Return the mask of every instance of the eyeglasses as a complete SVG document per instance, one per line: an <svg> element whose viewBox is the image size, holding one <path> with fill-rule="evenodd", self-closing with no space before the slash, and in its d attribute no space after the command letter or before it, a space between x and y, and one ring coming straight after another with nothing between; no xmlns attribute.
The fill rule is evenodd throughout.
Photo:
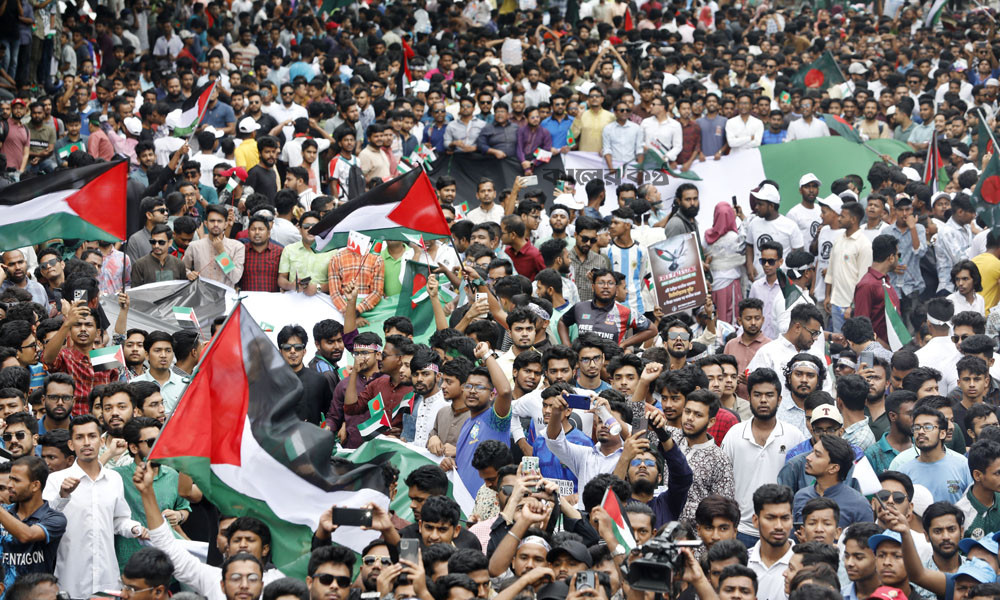
<svg viewBox="0 0 1000 600"><path fill-rule="evenodd" d="M759 260L760 264L764 265L765 266L770 266L776 264L778 259L770 259L760 258Z"/></svg>
<svg viewBox="0 0 1000 600"><path fill-rule="evenodd" d="M630 109L624 108L620 108L616 109L616 112L623 113L631 112L630 111Z"/></svg>
<svg viewBox="0 0 1000 600"><path fill-rule="evenodd" d="M690 340L690 334L686 332L680 332L674 331L672 332L668 332L668 340L675 340L680 339L684 341Z"/></svg>
<svg viewBox="0 0 1000 600"><path fill-rule="evenodd" d="M261 575L255 573L245 574L235 573L231 573L226 577L230 583L238 583L244 580L251 584L257 583L261 581Z"/></svg>
<svg viewBox="0 0 1000 600"><path fill-rule="evenodd" d="M380 556L368 555L363 557L362 561L365 566L373 566L378 560L382 566L388 566L392 564L391 558L387 556Z"/></svg>
<svg viewBox="0 0 1000 600"><path fill-rule="evenodd" d="M2 436L3 442L9 442L16 437L17 441L22 441L26 439L28 435L28 431L18 431L13 433L5 432Z"/></svg>
<svg viewBox="0 0 1000 600"><path fill-rule="evenodd" d="M652 467L656 466L656 461L653 459L640 459L636 458L631 460L630 466L635 467L645 466L648 467Z"/></svg>
<svg viewBox="0 0 1000 600"><path fill-rule="evenodd" d="M47 394L46 398L51 400L57 403L64 403L68 404L74 401L74 395L57 395Z"/></svg>
<svg viewBox="0 0 1000 600"><path fill-rule="evenodd" d="M37 340L33 342L32 343L21 346L20 347L21 350L32 348L36 348L40 346L40 344Z"/></svg>
<svg viewBox="0 0 1000 600"><path fill-rule="evenodd" d="M299 351L303 351L307 345L303 344L286 344L288 343L279 345L282 351L292 351L290 350Z"/></svg>
<svg viewBox="0 0 1000 600"><path fill-rule="evenodd" d="M928 433L936 429L938 429L938 425L927 423L921 425L913 425L912 432L915 434L921 431L927 432Z"/></svg>
<svg viewBox="0 0 1000 600"><path fill-rule="evenodd" d="M813 426L812 429L813 433L819 435L825 435L829 434L834 435L838 432L839 426L828 427L824 428Z"/></svg>
<svg viewBox="0 0 1000 600"><path fill-rule="evenodd" d="M371 351L364 351L358 350L360 351L356 351L352 352L353 356L358 357L366 357L371 355L375 353Z"/></svg>
<svg viewBox="0 0 1000 600"><path fill-rule="evenodd" d="M333 583L336 582L337 587L347 589L351 584L351 578L348 576L339 576L327 573L323 573L315 576L322 586L329 586Z"/></svg>
<svg viewBox="0 0 1000 600"><path fill-rule="evenodd" d="M596 364L604 358L603 355L599 355L599 356L583 358L583 357L579 358L579 362L582 364Z"/></svg>
<svg viewBox="0 0 1000 600"><path fill-rule="evenodd" d="M884 502L891 499L893 503L897 504L901 504L907 498L905 494L901 492L891 492L887 490L881 490L874 495Z"/></svg>
<svg viewBox="0 0 1000 600"><path fill-rule="evenodd" d="M135 588L134 586L123 583L121 585L121 591L125 594L131 595L132 594L136 594L148 591L155 589L156 586L140 589Z"/></svg>
<svg viewBox="0 0 1000 600"><path fill-rule="evenodd" d="M612 287L616 286L616 281L612 280L610 281L606 280L597 281L593 282L594 287Z"/></svg>
<svg viewBox="0 0 1000 600"><path fill-rule="evenodd" d="M478 392L489 391L492 389L491 388L483 385L479 385L465 384L462 388L467 391L474 391Z"/></svg>
<svg viewBox="0 0 1000 600"><path fill-rule="evenodd" d="M597 240L597 236L593 237L580 235L580 241L583 243L595 243Z"/></svg>
<svg viewBox="0 0 1000 600"><path fill-rule="evenodd" d="M39 266L43 268L49 268L54 266L62 262L57 258L52 258L54 259L40 263L39 262Z"/></svg>
<svg viewBox="0 0 1000 600"><path fill-rule="evenodd" d="M959 342L964 341L968 338L973 334L964 334L962 335L952 335L951 338L953 342Z"/></svg>
<svg viewBox="0 0 1000 600"><path fill-rule="evenodd" d="M150 244L154 246L158 246L162 245L165 246L169 244L169 240L160 240L152 239L151 241L150 239Z"/></svg>
<svg viewBox="0 0 1000 600"><path fill-rule="evenodd" d="M821 329L817 330L813 330L808 328L808 327L803 326L804 329L810 334L811 338L815 339L817 337L822 333Z"/></svg>
<svg viewBox="0 0 1000 600"><path fill-rule="evenodd" d="M143 439L139 440L139 443L145 443L148 447L152 447L156 441L157 440L156 436L151 438Z"/></svg>

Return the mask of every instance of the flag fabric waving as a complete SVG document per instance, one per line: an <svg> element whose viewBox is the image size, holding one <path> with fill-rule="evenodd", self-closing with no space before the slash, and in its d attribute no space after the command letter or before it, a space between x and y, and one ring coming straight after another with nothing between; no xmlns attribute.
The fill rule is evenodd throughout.
<svg viewBox="0 0 1000 600"><path fill-rule="evenodd" d="M370 440L384 430L390 429L392 425L390 416L385 410L384 401L380 393L369 401L368 406L370 418L358 425L359 432L365 440Z"/></svg>
<svg viewBox="0 0 1000 600"><path fill-rule="evenodd" d="M71 238L117 242L126 239L126 185L128 173L128 161L122 160L95 164L56 172L48 176L31 178L4 188L0 203L0 250L9 250L42 243L55 238Z"/></svg>
<svg viewBox="0 0 1000 600"><path fill-rule="evenodd" d="M842 116L825 113L820 116L831 131L837 135L856 143L861 143L863 140L855 129Z"/></svg>
<svg viewBox="0 0 1000 600"><path fill-rule="evenodd" d="M984 222L985 226L991 228L1000 225L1000 156L994 152L983 171L973 192L973 198L976 202L976 213Z"/></svg>
<svg viewBox="0 0 1000 600"><path fill-rule="evenodd" d="M433 308L430 302L433 301L429 296L427 289L427 281L431 276L429 265L410 260L406 262L400 301L397 306L396 315L408 317L413 324L415 334L433 330L434 324Z"/></svg>
<svg viewBox="0 0 1000 600"><path fill-rule="evenodd" d="M825 90L835 85L846 82L830 51L825 51L821 56L811 63L800 68L793 79L793 86L812 89Z"/></svg>
<svg viewBox="0 0 1000 600"><path fill-rule="evenodd" d="M885 315L888 340L891 351L896 352L912 339L902 319L891 300L888 287L885 290Z"/></svg>
<svg viewBox="0 0 1000 600"><path fill-rule="evenodd" d="M442 211L432 183L423 168L415 168L410 172L384 183L331 211L311 229L311 233L316 236L315 246L316 252L324 252L346 246L350 232L355 231L380 239L408 241L410 236L422 234L426 240L450 237L450 229Z"/></svg>
<svg viewBox="0 0 1000 600"><path fill-rule="evenodd" d="M216 81L212 81L195 90L188 99L184 101L181 107L181 112L180 125L173 128L170 134L175 137L187 137L193 134L195 130L200 125L208 106L212 92L216 84Z"/></svg>
<svg viewBox="0 0 1000 600"><path fill-rule="evenodd" d="M298 418L296 408L304 389L300 381L243 305L238 304L204 355L173 414L166 423L150 455L150 460L171 466L192 477L207 498L225 514L254 516L265 522L271 530L273 563L284 570L310 551L310 541L321 514L332 505L358 507L372 501L384 507L388 505L387 490L378 461L370 461L347 471L335 471L330 461L335 445L331 433ZM379 534L351 527L335 530L332 541L358 552Z"/></svg>
<svg viewBox="0 0 1000 600"><path fill-rule="evenodd" d="M927 153L925 159L925 167L922 176L923 183L930 186L932 193L936 193L939 189L943 189L941 182L943 178L946 185L947 176L944 171L944 163L939 148L937 136L935 135L928 146Z"/></svg>
<svg viewBox="0 0 1000 600"><path fill-rule="evenodd" d="M617 497L610 487L605 492L601 505L611 518L615 536L619 543L629 552L634 549L637 545L629 525L626 521L621 505Z"/></svg>

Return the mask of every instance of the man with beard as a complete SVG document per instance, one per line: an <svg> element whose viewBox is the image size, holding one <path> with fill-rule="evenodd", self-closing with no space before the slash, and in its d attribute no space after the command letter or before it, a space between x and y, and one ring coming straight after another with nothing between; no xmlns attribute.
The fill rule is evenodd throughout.
<svg viewBox="0 0 1000 600"><path fill-rule="evenodd" d="M389 568L393 564L386 542L380 538L370 542L361 552L361 562L358 579L356 583L360 583L363 594L377 592L377 581L383 569Z"/></svg>
<svg viewBox="0 0 1000 600"><path fill-rule="evenodd" d="M512 365L518 355L533 348L536 336L535 323L535 314L526 307L517 307L507 314L506 323L512 342L511 348L505 353L499 356L497 360L503 372L508 380L512 380Z"/></svg>
<svg viewBox="0 0 1000 600"><path fill-rule="evenodd" d="M172 370L175 357L173 337L165 331L152 331L145 337L144 344L145 352L148 357L149 369L143 374L132 379L132 382L152 382L157 384L164 401L164 406L166 413L171 414L176 407L186 386L183 377Z"/></svg>
<svg viewBox="0 0 1000 600"><path fill-rule="evenodd" d="M410 441L422 447L426 446L435 422L438 411L448 403L443 394L440 375L441 359L436 352L427 348L417 348L411 362L411 378L415 396L410 414L403 413L402 439Z"/></svg>
<svg viewBox="0 0 1000 600"><path fill-rule="evenodd" d="M577 372L577 387L597 394L612 387L601 378L605 363L605 342L595 335L585 334L578 337L573 346L573 350L577 353L579 366Z"/></svg>
<svg viewBox="0 0 1000 600"><path fill-rule="evenodd" d="M806 424L804 407L805 399L811 394L821 388L826 375L826 370L821 360L811 354L803 352L792 357L784 367L785 389L777 415L778 419L796 427L805 435L809 434Z"/></svg>
<svg viewBox="0 0 1000 600"><path fill-rule="evenodd" d="M759 218L748 222L747 229L746 269L751 280L756 280L761 273L756 267L760 263L762 243L773 240L783 247L786 254L796 249L801 249L805 246L798 224L787 216L780 214L780 193L771 183L765 183L756 190L751 192L751 205L755 205L754 212Z"/></svg>
<svg viewBox="0 0 1000 600"><path fill-rule="evenodd" d="M677 319L673 319L660 326L660 336L663 341L668 353L670 357L669 370L676 370L684 368L687 364L687 358L691 348L691 341L692 337L690 327L683 322Z"/></svg>
<svg viewBox="0 0 1000 600"><path fill-rule="evenodd" d="M655 336L656 332L643 314L635 312L623 304L616 301L617 281L614 273L608 269L592 269L586 276L592 287L593 295L591 300L582 300L566 312L559 321L559 334L561 342L567 345L571 344L570 327L576 324L579 334L592 332L625 348L640 345ZM635 332L632 336L625 337L629 331Z"/></svg>
<svg viewBox="0 0 1000 600"><path fill-rule="evenodd" d="M787 364L797 353L810 351L816 339L822 335L822 324L824 320L824 316L816 306L811 304L800 304L793 307L789 317L789 325L787 331L774 340L760 347L748 364L747 369L751 371L761 368L766 368L776 372L782 372Z"/></svg>
<svg viewBox="0 0 1000 600"><path fill-rule="evenodd" d="M344 328L342 323L333 319L325 319L316 323L313 328L313 337L316 350L313 358L307 366L325 376L330 384L332 390L340 381L339 368L339 362L342 358L345 349ZM352 340L357 334L349 335Z"/></svg>
<svg viewBox="0 0 1000 600"><path fill-rule="evenodd" d="M6 425L2 437L5 448L14 459L23 456L34 456L38 438L38 422L30 412L19 412L9 415L6 419Z"/></svg>
<svg viewBox="0 0 1000 600"><path fill-rule="evenodd" d="M926 563L925 567L945 573L955 573L966 560L959 552L959 543L963 536L965 520L965 514L955 505L948 502L939 501L932 504L925 509L922 518L922 524L932 548L933 553L930 561Z"/></svg>
<svg viewBox="0 0 1000 600"><path fill-rule="evenodd" d="M146 363L147 355L144 346L145 337L148 335L146 331L136 328L128 330L122 345L125 358L125 366L131 379L144 374L146 370Z"/></svg>
<svg viewBox="0 0 1000 600"><path fill-rule="evenodd" d="M245 247L241 242L226 237L226 227L230 217L229 207L210 203L206 209L205 225L208 235L190 243L183 257L184 266L189 270L188 279L195 279L202 277L216 281L231 287L236 287L242 276L245 260ZM220 265L226 262L233 267L225 272Z"/></svg>
<svg viewBox="0 0 1000 600"><path fill-rule="evenodd" d="M869 419L869 426L877 442L888 430L890 425L888 415L885 406L885 402L887 391L889 368L889 362L876 356L873 360L874 364L864 368L859 368L859 374L868 382L869 390L866 401L865 412Z"/></svg>
<svg viewBox="0 0 1000 600"><path fill-rule="evenodd" d="M819 231L820 223L820 209L815 204L821 183L818 177L812 173L806 173L799 179L799 190L802 202L788 210L787 216L798 225L803 240L812 240Z"/></svg>
<svg viewBox="0 0 1000 600"><path fill-rule="evenodd" d="M27 264L23 254L20 250L11 250L3 253L2 258L2 269L0 269L0 278L1 282L0 289L6 289L12 286L28 291L32 297L32 301L44 306L48 306L48 297L43 286L36 281L28 278Z"/></svg>
<svg viewBox="0 0 1000 600"><path fill-rule="evenodd" d="M54 509L41 496L49 474L43 459L29 455L16 459L10 469L10 506L5 498L0 509L0 524L5 532L0 538L0 546L6 561L4 583L8 586L15 580L29 573L52 573L55 568L57 548L66 529L67 521L63 513Z"/></svg>
<svg viewBox="0 0 1000 600"><path fill-rule="evenodd" d="M66 373L51 373L46 379L43 388L43 401L45 408L45 416L38 420L38 430L40 435L57 429L68 429L73 403L74 379Z"/></svg>
<svg viewBox="0 0 1000 600"><path fill-rule="evenodd" d="M344 415L363 415L362 421L370 417L368 403L379 394L382 398L384 407L390 414L406 395L412 392L410 363L415 351L414 342L403 336L391 335L386 337L384 350L376 343L373 349L370 345L364 350L374 350L381 353L381 374L370 382L359 392L357 382L360 373L359 369L353 369L344 390ZM398 437L402 422L401 415L392 421L392 427L387 434Z"/></svg>
<svg viewBox="0 0 1000 600"><path fill-rule="evenodd" d="M699 211L699 191L694 183L682 183L675 192L674 213L667 222L664 231L665 238L669 239L674 236L699 231L695 220Z"/></svg>
<svg viewBox="0 0 1000 600"><path fill-rule="evenodd" d="M795 521L801 521L804 504L813 498L822 497L834 500L839 505L839 527L846 527L856 522L872 521L874 517L870 506L864 496L845 482L854 463L855 452L847 441L836 435L823 434L814 444L812 450L805 458L805 474L815 478L815 483L796 491L793 506ZM833 409L825 405L814 410L813 417L823 417L824 411Z"/></svg>
<svg viewBox="0 0 1000 600"><path fill-rule="evenodd" d="M763 303L760 299L747 298L740 301L737 311L738 315L738 323L742 329L742 333L727 342L723 352L736 358L738 377L737 396L746 399L748 395L746 388L746 371L747 367L760 348L772 341L762 333L764 321L763 308Z"/></svg>
<svg viewBox="0 0 1000 600"><path fill-rule="evenodd" d="M595 269L610 270L610 258L592 250L597 242L597 232L603 226L601 222L586 215L582 215L575 220L575 243L569 255L573 273L573 279L576 285L581 302L590 300L594 298L594 286L588 275Z"/></svg>
<svg viewBox="0 0 1000 600"><path fill-rule="evenodd" d="M271 239L271 233L273 221L264 211L259 211L250 217L246 229L248 242L245 253L244 270L238 286L241 291L274 292L280 292L278 280L280 263L283 247L278 244Z"/></svg>
<svg viewBox="0 0 1000 600"><path fill-rule="evenodd" d="M559 343L558 324L563 314L573 306L574 302L564 296L564 292L568 292L574 295L578 295L576 286L573 282L552 268L548 268L539 272L535 279L536 296L546 300L552 304L553 312L547 334L551 343ZM561 240L551 240L542 245L553 244L565 245ZM568 259L565 266L568 274ZM545 253L543 249L543 258Z"/></svg>
<svg viewBox="0 0 1000 600"><path fill-rule="evenodd" d="M776 415L781 393L781 384L775 371L764 367L750 372L747 383L753 418L733 426L723 441L722 448L733 464L735 483L735 499L740 503L741 517L738 536L749 547L757 541L757 506L755 490L765 484L776 481L778 473L785 462L785 452L802 441L805 437L798 429L777 419ZM788 511L790 520L792 493L788 491ZM784 587L779 575L780 588Z"/></svg>
<svg viewBox="0 0 1000 600"><path fill-rule="evenodd" d="M553 200L555 202L549 212L548 227L542 226L539 231L538 247L550 240L564 240L567 244L567 249L575 243L575 239L567 231L572 221L571 213L571 209L559 202L568 202L572 204L576 202L572 195L564 192L557 192L559 195Z"/></svg>
<svg viewBox="0 0 1000 600"><path fill-rule="evenodd" d="M793 553L790 539L793 518L792 514L793 496L792 490L785 486L769 483L760 486L752 495L752 522L754 527L760 530L760 538L748 550L748 565L758 576L758 598L773 600L784 600L784 573L788 566Z"/></svg>
<svg viewBox="0 0 1000 600"><path fill-rule="evenodd" d="M914 484L920 484L927 488L936 500L946 500L953 503L961 499L965 490L973 483L965 456L945 450L945 442L948 432L948 420L938 409L918 404L912 411L914 444L919 451L918 457L901 465L899 471L909 476Z"/></svg>
<svg viewBox="0 0 1000 600"><path fill-rule="evenodd" d="M275 165L277 160L279 148L278 140L271 136L263 136L256 140L259 154L259 162L249 169L244 185L252 187L255 192L262 194L267 198L269 202L273 202L279 188L280 183Z"/></svg>
<svg viewBox="0 0 1000 600"><path fill-rule="evenodd" d="M539 245L539 250L547 269L555 270L561 278L563 283L561 294L570 302L575 304L579 300L578 293L572 279L572 263L568 240L552 238ZM537 274L535 280L537 281Z"/></svg>
<svg viewBox="0 0 1000 600"><path fill-rule="evenodd" d="M89 358L89 352L94 348L97 337L97 327L94 315L85 304L85 299L73 302L60 327L44 346L43 361L50 372L64 372L74 377L74 403L72 412L75 416L90 413L91 404L89 400L90 393L94 386L116 381L119 373L117 369L95 372Z"/></svg>
<svg viewBox="0 0 1000 600"><path fill-rule="evenodd" d="M137 463L145 464L162 426L159 421L147 417L137 416L126 424L122 431L129 453L133 460L128 464L113 468L122 478L124 485L124 497L131 511L131 517L145 527L148 523L140 493L133 480ZM166 465L147 464L145 468L152 469L154 487L161 516L174 528L179 528L189 517L191 510L189 502L179 494L179 472ZM142 547L137 540L116 537L115 550L119 563L123 564Z"/></svg>
<svg viewBox="0 0 1000 600"><path fill-rule="evenodd" d="M345 123L338 126L334 131L333 136L337 144L338 153L328 164L329 179L331 183L331 195L334 199L335 205L338 206L360 195L365 190L365 179L359 160L354 154L357 141L357 134L355 128Z"/></svg>
<svg viewBox="0 0 1000 600"><path fill-rule="evenodd" d="M123 430L125 426L135 416L135 409L132 397L128 390L127 384L119 382L113 382L106 385L104 394L101 400L103 420L108 430L102 435L102 442L100 456L101 463L111 468L125 466L133 462L132 457L126 452L127 444L124 439Z"/></svg>
<svg viewBox="0 0 1000 600"><path fill-rule="evenodd" d="M363 391L365 386L380 376L379 367L382 346L380 337L371 331L357 334L351 351L353 358L352 372L358 373L354 384L359 394ZM327 414L329 427L346 448L357 448L363 441L357 427L366 418L361 415L344 415L344 400L348 379L340 380L335 388Z"/></svg>
<svg viewBox="0 0 1000 600"><path fill-rule="evenodd" d="M682 435L672 432L693 474L693 481L687 495L687 501L679 516L680 520L688 522L696 522L696 512L703 499L712 494L718 494L731 499L735 494L732 462L719 446L709 431L716 423L718 415L722 410L718 398L713 392L706 390L697 390L688 394L683 407L680 429Z"/></svg>
<svg viewBox="0 0 1000 600"><path fill-rule="evenodd" d="M917 400L916 393L905 390L898 390L888 395L885 400L885 413L889 423L888 430L878 439L877 443L866 449L865 454L877 475L888 469L893 459L901 453L908 450L912 447L912 421L911 412Z"/></svg>

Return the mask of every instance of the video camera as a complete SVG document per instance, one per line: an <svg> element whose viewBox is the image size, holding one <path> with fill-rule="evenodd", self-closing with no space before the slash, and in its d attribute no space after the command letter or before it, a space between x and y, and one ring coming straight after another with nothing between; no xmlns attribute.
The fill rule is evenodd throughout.
<svg viewBox="0 0 1000 600"><path fill-rule="evenodd" d="M685 558L680 549L685 547L692 548L702 545L702 541L677 540L681 532L680 523L675 521L668 524L661 533L639 547L640 557L629 563L627 578L631 586L636 589L645 591L660 592L670 596L674 579L684 571Z"/></svg>

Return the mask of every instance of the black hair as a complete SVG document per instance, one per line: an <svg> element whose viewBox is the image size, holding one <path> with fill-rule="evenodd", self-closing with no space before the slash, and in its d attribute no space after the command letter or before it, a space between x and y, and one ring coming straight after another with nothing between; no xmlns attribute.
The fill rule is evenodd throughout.
<svg viewBox="0 0 1000 600"><path fill-rule="evenodd" d="M449 483L447 476L443 470L437 465L422 465L410 472L407 476L404 482L407 487L414 488L432 495L444 495L448 493Z"/></svg>
<svg viewBox="0 0 1000 600"><path fill-rule="evenodd" d="M904 473L897 471L887 470L877 475L880 482L891 481L896 481L903 487L908 500L912 501L914 493L914 488L913 483L910 477Z"/></svg>
<svg viewBox="0 0 1000 600"><path fill-rule="evenodd" d="M169 586L174 570L174 566L168 555L160 549L153 547L143 547L130 556L122 571L122 575L130 579L144 580L150 587Z"/></svg>
<svg viewBox="0 0 1000 600"><path fill-rule="evenodd" d="M959 527L959 531L964 531L965 513L952 503L945 501L939 501L933 503L926 508L922 516L922 524L925 531L930 531L933 520L942 516L950 515L954 516Z"/></svg>
<svg viewBox="0 0 1000 600"><path fill-rule="evenodd" d="M719 494L710 494L704 498L699 502L695 511L695 522L700 525L711 526L714 519L718 517L727 519L734 524L734 527L739 524L741 517L740 507L736 501L731 498L726 497Z"/></svg>
<svg viewBox="0 0 1000 600"><path fill-rule="evenodd" d="M707 561L709 564L713 562L728 560L734 558L738 560L740 565L745 566L748 564L748 547L737 539L725 539L714 544L708 549L707 556Z"/></svg>
<svg viewBox="0 0 1000 600"><path fill-rule="evenodd" d="M489 561L482 552L474 549L466 548L457 548L447 561L448 573L453 573L468 574L475 571L487 570Z"/></svg>
<svg viewBox="0 0 1000 600"><path fill-rule="evenodd" d="M788 504L791 508L794 498L794 492L787 486L776 484L764 484L755 490L752 497L754 513L759 515L764 506L770 504Z"/></svg>
<svg viewBox="0 0 1000 600"><path fill-rule="evenodd" d="M749 394L755 386L764 383L772 383L780 397L782 387L781 383L776 372L768 368L759 368L748 374L746 386Z"/></svg>
<svg viewBox="0 0 1000 600"><path fill-rule="evenodd" d="M830 498L824 497L815 497L806 502L802 509L801 513L802 521L806 521L810 515L816 512L829 509L833 511L833 520L839 523L840 513L839 504Z"/></svg>
<svg viewBox="0 0 1000 600"><path fill-rule="evenodd" d="M461 510L457 502L448 496L442 495L429 497L422 505L420 511L420 522L445 523L455 526L459 525L461 517Z"/></svg>
<svg viewBox="0 0 1000 600"><path fill-rule="evenodd" d="M498 469L505 465L514 463L508 444L495 440L485 440L478 445L474 452L471 463L474 469L481 470L490 467Z"/></svg>
<svg viewBox="0 0 1000 600"><path fill-rule="evenodd" d="M354 565L356 558L354 552L350 549L346 547L337 545L327 545L313 550L308 563L307 572L310 577L315 575L319 567L325 564L332 563L345 566L349 573L353 571Z"/></svg>
<svg viewBox="0 0 1000 600"><path fill-rule="evenodd" d="M860 411L864 410L869 391L869 386L866 380L859 375L853 374L849 374L837 378L836 387L837 397L844 405L849 410L856 411Z"/></svg>
<svg viewBox="0 0 1000 600"><path fill-rule="evenodd" d="M234 555L230 556L223 561L221 568L223 578L225 578L227 574L229 566L236 562L243 562L245 561L252 562L260 568L262 575L264 570L263 563L254 555L247 552L239 552Z"/></svg>
<svg viewBox="0 0 1000 600"><path fill-rule="evenodd" d="M263 588L261 600L276 600L281 597L290 596L296 597L299 600L309 600L310 596L308 587L304 581L290 577L283 577L272 581Z"/></svg>

